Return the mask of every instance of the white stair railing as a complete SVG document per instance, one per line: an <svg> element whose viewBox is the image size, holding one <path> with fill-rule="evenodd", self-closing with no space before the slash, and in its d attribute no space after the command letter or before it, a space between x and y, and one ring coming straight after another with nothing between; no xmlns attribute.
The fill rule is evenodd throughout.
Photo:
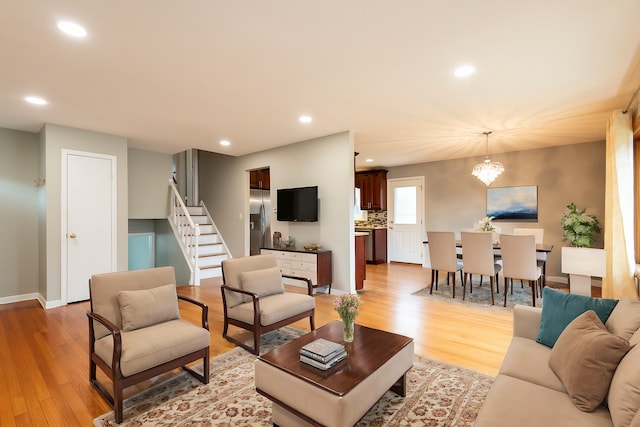
<svg viewBox="0 0 640 427"><path fill-rule="evenodd" d="M170 216L170 224L177 238L181 244L179 245L187 261L190 271L190 284L200 286L200 270L198 264L198 258L200 229L199 224L194 222L175 185L171 178L169 182L171 190L171 200L170 205L171 209Z"/></svg>
<svg viewBox="0 0 640 427"><path fill-rule="evenodd" d="M201 201L199 205L186 206L181 197L173 180L170 178L171 208L169 222L190 270L190 277L189 284L199 286L201 279L221 276L221 260L231 258L227 245L215 224L205 204ZM194 217L207 217L205 222L201 219L194 220ZM212 246L220 247L219 251L211 251ZM193 208L198 208L197 212L192 212Z"/></svg>

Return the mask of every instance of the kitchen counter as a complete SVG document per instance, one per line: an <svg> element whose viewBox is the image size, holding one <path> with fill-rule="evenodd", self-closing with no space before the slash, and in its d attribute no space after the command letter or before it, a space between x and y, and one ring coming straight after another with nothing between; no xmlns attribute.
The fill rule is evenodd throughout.
<svg viewBox="0 0 640 427"><path fill-rule="evenodd" d="M368 236L369 232L355 232L355 236L355 286L356 290L360 290L364 288L364 281L366 278L366 268L365 245L365 236Z"/></svg>
<svg viewBox="0 0 640 427"><path fill-rule="evenodd" d="M385 226L354 226L354 228L356 231L363 230L367 231L368 230L387 229L387 227Z"/></svg>
<svg viewBox="0 0 640 427"><path fill-rule="evenodd" d="M375 264L387 263L387 227L383 227L371 226L367 227L355 226L355 234L357 237L360 233L365 236L365 257L366 263Z"/></svg>

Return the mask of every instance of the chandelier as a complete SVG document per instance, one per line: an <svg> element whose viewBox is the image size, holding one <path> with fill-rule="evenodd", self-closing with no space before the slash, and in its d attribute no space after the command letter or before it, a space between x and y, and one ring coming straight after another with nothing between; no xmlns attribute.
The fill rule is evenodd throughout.
<svg viewBox="0 0 640 427"><path fill-rule="evenodd" d="M499 162L493 162L489 159L488 142L488 138L492 131L482 132L486 137L486 157L484 162L476 164L473 168L472 174L479 179L488 186L504 171L503 165Z"/></svg>

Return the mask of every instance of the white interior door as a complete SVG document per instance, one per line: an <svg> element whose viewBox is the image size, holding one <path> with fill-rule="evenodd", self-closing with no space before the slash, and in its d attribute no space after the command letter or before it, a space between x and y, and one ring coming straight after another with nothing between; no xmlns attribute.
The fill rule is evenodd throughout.
<svg viewBox="0 0 640 427"><path fill-rule="evenodd" d="M70 302L80 301L89 299L88 280L92 274L116 271L116 170L116 158L112 156L63 150L62 183L62 281L61 279L63 301Z"/></svg>
<svg viewBox="0 0 640 427"><path fill-rule="evenodd" d="M388 213L388 255L389 261L422 264L422 244L424 232L424 199L423 195L424 181L423 177L407 178L388 180L388 202L389 206Z"/></svg>

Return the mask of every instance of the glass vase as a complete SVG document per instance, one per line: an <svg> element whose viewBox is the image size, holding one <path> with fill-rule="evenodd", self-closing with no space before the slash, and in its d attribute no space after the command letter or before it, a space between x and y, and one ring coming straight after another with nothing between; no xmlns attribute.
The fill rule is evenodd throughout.
<svg viewBox="0 0 640 427"><path fill-rule="evenodd" d="M347 320L343 320L343 338L345 342L353 342L354 338L354 320L349 321Z"/></svg>

